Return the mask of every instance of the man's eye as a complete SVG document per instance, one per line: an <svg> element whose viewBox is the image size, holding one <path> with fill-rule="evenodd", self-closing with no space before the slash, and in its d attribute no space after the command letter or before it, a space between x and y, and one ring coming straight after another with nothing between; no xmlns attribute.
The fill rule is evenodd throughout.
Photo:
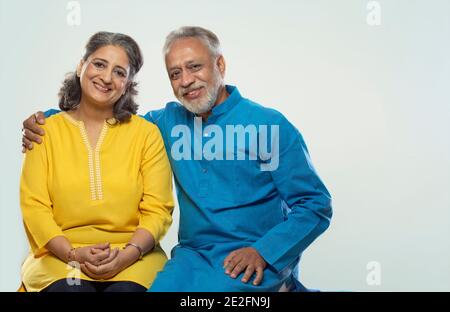
<svg viewBox="0 0 450 312"><path fill-rule="evenodd" d="M170 74L170 78L173 79L177 79L179 76L179 72L173 72Z"/></svg>
<svg viewBox="0 0 450 312"><path fill-rule="evenodd" d="M191 68L195 70L197 70L201 68L201 65L199 64L194 64L194 66L193 64Z"/></svg>

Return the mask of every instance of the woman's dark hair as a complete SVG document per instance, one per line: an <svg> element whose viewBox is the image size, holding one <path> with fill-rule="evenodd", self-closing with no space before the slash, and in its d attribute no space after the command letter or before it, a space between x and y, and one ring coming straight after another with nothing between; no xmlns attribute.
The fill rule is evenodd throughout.
<svg viewBox="0 0 450 312"><path fill-rule="evenodd" d="M138 106L134 100L134 96L138 93L136 88L137 84L133 79L143 65L143 58L139 47L135 40L128 36L120 33L102 32L96 32L89 40L85 48L85 53L82 61L86 61L90 55L100 48L109 45L118 46L124 49L128 57L130 67L129 80L127 84L125 94L121 96L119 100L114 104L113 113L117 122L121 123L129 120L132 114L136 114ZM58 94L59 98L59 106L61 110L66 111L74 110L80 103L82 93L81 88L80 79L75 72L71 72L66 77Z"/></svg>

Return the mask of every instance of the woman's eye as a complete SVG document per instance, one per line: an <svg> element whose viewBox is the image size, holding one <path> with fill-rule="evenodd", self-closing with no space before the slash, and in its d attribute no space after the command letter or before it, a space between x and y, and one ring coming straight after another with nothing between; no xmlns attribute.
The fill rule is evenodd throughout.
<svg viewBox="0 0 450 312"><path fill-rule="evenodd" d="M126 77L126 75L123 71L117 70L116 73L119 77L124 78Z"/></svg>
<svg viewBox="0 0 450 312"><path fill-rule="evenodd" d="M95 62L93 63L95 67L100 68L104 68L104 64L100 62Z"/></svg>

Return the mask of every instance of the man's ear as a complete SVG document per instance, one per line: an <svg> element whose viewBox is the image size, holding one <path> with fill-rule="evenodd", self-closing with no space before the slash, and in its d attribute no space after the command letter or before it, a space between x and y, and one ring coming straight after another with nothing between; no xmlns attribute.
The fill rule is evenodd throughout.
<svg viewBox="0 0 450 312"><path fill-rule="evenodd" d="M226 64L223 55L220 55L217 59L216 64L218 67L222 77L224 77L226 68Z"/></svg>
<svg viewBox="0 0 450 312"><path fill-rule="evenodd" d="M77 67L76 72L77 77L80 77L81 76L81 72L83 64L84 64L84 60L80 60L80 61Z"/></svg>

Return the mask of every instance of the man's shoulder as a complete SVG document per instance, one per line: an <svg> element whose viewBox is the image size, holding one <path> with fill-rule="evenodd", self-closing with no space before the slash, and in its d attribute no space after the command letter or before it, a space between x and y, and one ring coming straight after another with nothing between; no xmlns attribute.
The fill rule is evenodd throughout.
<svg viewBox="0 0 450 312"><path fill-rule="evenodd" d="M281 112L276 109L261 104L255 101L245 98L244 98L242 102L243 109L247 112L248 116L252 119L256 119L272 123L278 123L287 122L287 118Z"/></svg>
<svg viewBox="0 0 450 312"><path fill-rule="evenodd" d="M185 112L183 106L179 103L174 101L166 103L166 104L164 108L153 110L148 111L144 116L143 114L143 118L153 123L158 123L166 118L166 116L170 116L174 117L175 115L174 114Z"/></svg>

